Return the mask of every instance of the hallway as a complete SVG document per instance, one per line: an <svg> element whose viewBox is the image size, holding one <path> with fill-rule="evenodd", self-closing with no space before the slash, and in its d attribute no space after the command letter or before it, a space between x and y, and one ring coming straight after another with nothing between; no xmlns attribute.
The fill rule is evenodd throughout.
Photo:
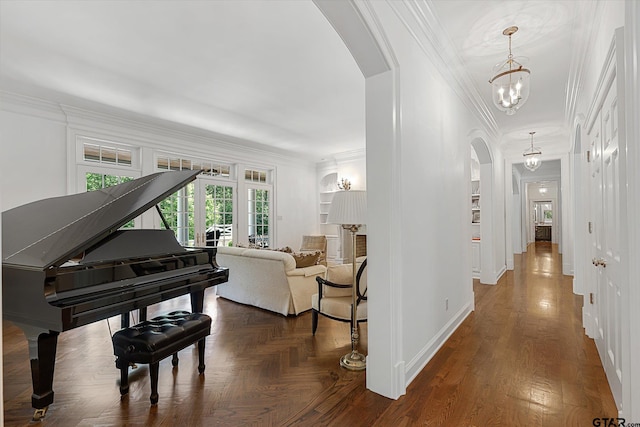
<svg viewBox="0 0 640 427"><path fill-rule="evenodd" d="M572 294L572 276L562 276L562 259L556 244L537 242L530 245L527 253L515 256L515 268L504 275L496 286L482 285L475 281L476 310L452 336L419 376L408 388L407 395L398 402L402 409L386 411L384 420L397 423L400 416L408 421L405 426L419 420L427 425L484 426L496 425L525 426L580 426L593 425L593 418L616 417L617 412L594 342L585 336L581 324L582 297Z"/></svg>

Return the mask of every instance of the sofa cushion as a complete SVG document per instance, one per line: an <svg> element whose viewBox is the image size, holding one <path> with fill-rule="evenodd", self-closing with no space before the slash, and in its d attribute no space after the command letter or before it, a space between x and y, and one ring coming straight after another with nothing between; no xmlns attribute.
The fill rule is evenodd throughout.
<svg viewBox="0 0 640 427"><path fill-rule="evenodd" d="M350 319L352 314L351 310L352 297L348 297L322 298L322 313L324 313L342 319ZM357 320L366 320L368 313L366 300L357 305ZM318 294L314 294L312 297L312 308L319 311L318 304Z"/></svg>
<svg viewBox="0 0 640 427"><path fill-rule="evenodd" d="M302 268L298 268L286 272L286 276L301 276L308 277L318 275L322 275L323 278L326 271L326 267L320 264Z"/></svg>
<svg viewBox="0 0 640 427"><path fill-rule="evenodd" d="M353 276L352 263L347 264L333 265L327 268L326 280L338 284L349 284L353 283ZM332 297L349 296L353 293L351 289L330 287L325 285L323 288L323 296ZM365 269L360 281L360 289L362 293L366 288L366 275L367 269ZM356 272L358 271L362 263L366 258L366 256L356 258Z"/></svg>
<svg viewBox="0 0 640 427"><path fill-rule="evenodd" d="M312 253L291 253L296 263L296 268L302 268L311 266L316 265L321 252L314 252Z"/></svg>

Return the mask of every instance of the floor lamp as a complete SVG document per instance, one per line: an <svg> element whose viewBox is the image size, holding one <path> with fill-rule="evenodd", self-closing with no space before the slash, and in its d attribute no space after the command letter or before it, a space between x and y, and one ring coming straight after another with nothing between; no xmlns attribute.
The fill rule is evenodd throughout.
<svg viewBox="0 0 640 427"><path fill-rule="evenodd" d="M366 224L367 218L366 191L349 190L335 193L331 203L327 219L327 223L340 224L344 230L350 230L352 237L352 307L351 320L352 330L351 337L352 347L351 352L342 357L340 361L341 366L351 370L364 370L366 366L365 356L358 352L358 344L359 338L357 316L357 289L356 276L357 272L356 259L356 235L361 225Z"/></svg>

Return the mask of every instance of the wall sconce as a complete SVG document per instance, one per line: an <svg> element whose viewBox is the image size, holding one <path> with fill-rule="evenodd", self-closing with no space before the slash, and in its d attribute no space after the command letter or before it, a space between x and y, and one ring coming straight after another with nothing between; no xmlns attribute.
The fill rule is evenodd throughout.
<svg viewBox="0 0 640 427"><path fill-rule="evenodd" d="M350 190L351 186L351 185L350 181L346 178L342 178L340 182L337 184L339 189L342 190L346 191Z"/></svg>

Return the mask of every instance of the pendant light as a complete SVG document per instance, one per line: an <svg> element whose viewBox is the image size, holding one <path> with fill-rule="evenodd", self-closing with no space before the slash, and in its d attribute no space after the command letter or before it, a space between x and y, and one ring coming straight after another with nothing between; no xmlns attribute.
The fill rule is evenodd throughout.
<svg viewBox="0 0 640 427"><path fill-rule="evenodd" d="M524 151L523 156L525 157L524 166L529 170L533 172L538 169L541 164L540 155L542 154L540 148L533 146L533 135L537 132L528 132L531 136L531 144L530 148Z"/></svg>
<svg viewBox="0 0 640 427"><path fill-rule="evenodd" d="M492 92L493 102L499 110L504 112L508 115L513 115L528 100L530 89L530 70L526 68L522 65L523 60L514 58L511 49L511 36L518 31L518 26L512 26L504 29L503 34L509 37L509 54L506 61L498 64L494 68L494 75L489 81L492 86Z"/></svg>

